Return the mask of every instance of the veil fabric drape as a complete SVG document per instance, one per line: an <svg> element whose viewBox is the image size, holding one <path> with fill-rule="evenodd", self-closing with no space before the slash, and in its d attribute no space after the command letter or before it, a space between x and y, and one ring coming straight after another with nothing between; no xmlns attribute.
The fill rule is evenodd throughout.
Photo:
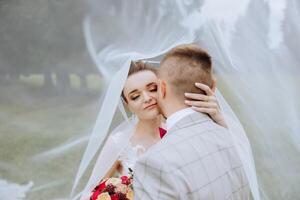
<svg viewBox="0 0 300 200"><path fill-rule="evenodd" d="M108 51L99 50L99 56L104 52L111 53L109 57L137 55L134 59L149 59L160 56L169 49L181 43L197 43L203 48L209 51L213 58L215 71L220 81L219 86L221 92L217 94L219 102L235 143L236 147L243 162L251 187L253 199L276 199L285 198L287 194L296 196L289 182L299 180L299 174L296 169L300 165L295 166L287 165L287 159L279 156L285 154L288 158L298 147L296 131L299 127L298 117L294 111L296 102L295 93L297 88L292 84L287 86L293 79L292 73L300 71L296 68L297 63L288 58L278 59L280 52L290 56L284 43L282 23L287 6L296 2L288 3L284 1L273 3L267 1L263 3L256 1L243 1L237 5L229 7L233 3L229 1L224 4L218 1L195 1L175 2L167 1L147 3L134 2L123 3L120 12L112 11L110 17L115 17L128 12L131 20L127 21L123 15L116 23L123 24L115 28L126 34L117 35L123 40ZM140 14L142 9L145 21L138 22L136 27L132 24L135 14ZM240 122L234 113L232 108L237 112L239 117L246 128L247 136ZM218 13L218 4L229 9ZM127 35L139 37L137 40L126 40ZM277 93L287 94L279 101ZM286 144L294 146L294 150L287 148ZM100 20L105 20L105 16L97 16ZM291 100L290 108L284 104ZM294 121L289 126L285 126L288 121ZM282 130L274 129L274 123ZM254 160L252 155L251 145L254 150ZM271 159L270 155L280 155ZM290 64L283 68L282 63ZM118 81L110 84L123 84ZM80 167L78 178L82 172ZM81 164L86 164L86 158ZM120 98L116 94L113 98ZM282 136L285 136L283 145ZM122 49L122 53L118 54L120 49ZM257 183L256 172L259 180ZM255 159L257 172L254 164ZM106 109L108 105L103 104ZM100 135L99 131L94 133ZM159 43L157 47L155 41ZM269 174L268 178L264 174Z"/></svg>
<svg viewBox="0 0 300 200"><path fill-rule="evenodd" d="M127 115L119 98L126 79L131 60L148 60L158 62L166 52L175 46L185 43L195 43L207 50L213 59L213 66L218 82L217 97L249 179L254 199L273 200L292 200L300 198L300 134L300 86L299 82L300 42L300 2L295 0L239 0L153 0L149 1L133 0L109 0L69 1L65 0L58 2L48 2L44 9L37 9L32 12L22 12L30 7L29 1L20 2L12 1L10 9L1 3L0 31L5 35L1 38L0 95L1 144L0 149L0 200L3 191L14 191L29 199L79 199L88 196L90 191L104 175L106 171L117 158L123 146L116 146L111 138L121 132L124 146L129 138L136 120ZM42 89L49 95L37 100L36 88L26 88L25 84L12 87L2 84L2 73L9 73L13 83L15 68L1 66L19 65L20 69L31 64L50 73L54 65L71 65L62 70L63 73L74 73L75 65L82 66L76 68L77 72L89 73L86 65L78 57L63 53L67 49L63 41L72 43L71 47L87 49L89 55L81 58L91 60L101 78L101 93L92 105L87 105L89 97L85 92L75 97L66 92L64 98L54 96L51 87ZM83 37L74 37L81 32L65 21L71 19L71 13L77 13L80 7L88 12L84 20L76 14L74 19L78 25L83 20ZM36 52L34 44L38 38L49 43L42 43ZM53 53L53 57L47 64L42 59ZM63 87L58 76L63 74L57 74L56 87ZM47 28L47 33L30 32ZM23 54L36 60L27 59L20 61ZM33 75L35 87L40 78ZM27 74L23 70L20 78L25 79ZM36 9L44 5L40 2L36 4ZM18 16L28 15L18 22ZM50 50L46 53L40 50L45 48ZM39 28L33 29L33 22ZM62 36L51 38L52 34ZM63 56L63 62L56 61ZM39 20L33 21L35 14ZM17 43L24 40L23 46ZM11 105L10 109L2 105ZM77 44L77 39L83 43ZM60 26L55 26L60 21ZM91 76L90 83L94 80Z"/></svg>

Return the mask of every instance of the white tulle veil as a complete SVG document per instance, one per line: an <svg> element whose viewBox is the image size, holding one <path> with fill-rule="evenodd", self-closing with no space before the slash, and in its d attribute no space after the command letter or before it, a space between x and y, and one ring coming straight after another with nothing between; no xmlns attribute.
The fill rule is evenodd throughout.
<svg viewBox="0 0 300 200"><path fill-rule="evenodd" d="M121 90L127 75L130 60L149 59L155 59L159 58L172 47L184 43L195 43L209 51L213 58L215 71L219 80L219 89L217 97L238 151L244 165L254 199L279 199L294 190L285 185L290 181L295 184L300 175L296 172L296 166L289 166L293 153L299 150L299 135L295 134L299 127L299 116L296 111L299 107L295 100L297 96L293 83L295 77L292 73L299 73L295 57L291 57L291 51L285 43L282 30L285 8L300 14L291 6L297 2L278 1L275 3L267 1L263 3L256 1L242 1L236 5L229 1L225 3L218 1L157 1L149 3L138 1L121 2L118 8L112 3L103 3L100 14L94 15L94 20L104 22L109 15L111 25L118 31L106 36L101 35L101 30L95 31L96 36L92 40L92 21L85 21L85 31L89 50L103 76L107 76L109 86L105 97L108 101L104 101L93 133L78 171L73 189L75 189L80 178L90 161L102 144L107 136L112 117L118 105ZM89 192L101 178L105 170L98 161L83 194ZM116 158L118 152L110 152L111 159L105 159L106 145L109 145L109 139L104 146L98 159L104 161L105 166ZM105 48L99 49L95 40L105 40L112 38ZM240 122L227 102L231 104L246 128L247 135ZM270 17L266 19L265 7L270 7ZM216 5L229 10L221 12ZM279 53L287 57L278 60ZM130 130L124 138L130 136ZM299 159L295 163L299 168ZM289 24L294 21L286 19ZM254 153L254 160L251 149L251 145ZM285 105L288 101L290 108ZM225 98L221 95L225 92ZM129 123L125 122L121 126Z"/></svg>
<svg viewBox="0 0 300 200"><path fill-rule="evenodd" d="M120 98L120 94L126 78L130 60L149 59L160 56L171 48L179 44L197 42L200 46L207 44L213 47L209 49L214 57L219 57L218 60L223 63L228 65L231 61L226 53L227 49L223 46L224 40L218 27L210 18L206 19L201 16L197 16L197 10L193 13L188 15L186 8L192 4L190 3L183 5L178 2L165 1L161 2L154 2L150 5L144 2L134 1L130 3L124 3L119 11L113 4L108 6L105 11L100 12L93 17L100 21L110 16L112 20L111 22L119 32L108 42L106 47L98 52L92 36L91 16L85 20L85 32L89 51L103 76L107 79L109 84L96 125L90 139L85 153L80 165L73 188L74 191L83 173L92 159L107 137L108 132L112 119ZM246 136L241 127L239 121L235 118L234 123L228 120L229 126L232 131L232 135L246 168L248 178L249 178L255 199L259 199L258 189L254 164L252 156L251 149ZM117 159L122 147L117 147L109 137L98 158L92 174L85 188L81 194L81 199L87 198L91 191L112 165ZM122 130L123 144L126 145L132 132L132 127L130 122L126 128L126 122L116 129ZM231 110L224 99L220 99L220 104ZM145 13L148 14L143 20L136 19ZM190 23L196 20L200 23L195 26ZM232 111L230 119L234 119ZM169 10L163 10L170 7L174 8ZM181 13L176 15L171 11ZM122 115L126 117L124 111ZM240 130L235 131L236 127ZM122 105L119 105L123 111Z"/></svg>
<svg viewBox="0 0 300 200"><path fill-rule="evenodd" d="M290 188L285 185L290 181L295 184L300 175L296 172L296 166L288 166L287 162L292 163L290 159L299 146L299 135L295 134L299 127L299 116L296 111L299 107L295 100L297 96L295 89L293 73L299 73L296 61L284 41L282 28L284 19L283 13L287 9L299 14L292 5L297 2L276 1L276 3L269 1L262 2L245 0L236 4L232 1L223 2L219 1L159 1L147 2L135 1L119 2L118 7L113 3L107 3L96 4L97 14L92 14L85 22L85 30L88 47L93 58L103 76L107 76L109 86L105 98L109 100L103 103L95 128L78 171L73 189L75 189L80 178L92 158L103 144L108 132L112 117L117 107L123 85L126 78L130 60L150 59L159 60L164 53L176 45L186 43L195 43L209 51L213 58L215 72L219 80L219 90L217 96L219 102L237 149L244 165L254 199L279 199L284 197L287 193L295 195ZM83 196L92 189L102 176L104 172L99 161L96 165L87 186L83 192ZM102 35L99 23L106 23L109 16L110 24L117 32L113 32L107 35ZM109 139L104 146L98 159L104 161L106 148L109 143ZM234 109L246 128L247 134L233 111ZM103 48L96 48L105 39L108 45ZM114 152L113 159L105 161L105 166L116 158L118 152ZM270 10L268 19L266 10L268 6ZM287 23L292 23L294 19L286 19ZM278 60L280 53L286 58ZM93 26L98 27L93 36ZM254 160L252 154L251 145L254 150ZM96 23L91 23L92 15ZM290 108L283 104L289 102ZM299 159L295 163L299 168ZM277 94L282 94L280 101ZM124 135L128 137L130 133ZM229 106L228 101L233 108Z"/></svg>
<svg viewBox="0 0 300 200"><path fill-rule="evenodd" d="M120 96L132 60L142 60L158 63L164 54L176 45L187 43L195 43L209 52L213 60L213 66L217 79L218 90L216 94L236 147L244 165L254 199L273 200L292 200L300 198L300 134L300 86L299 82L300 42L300 2L295 0L165 0L81 0L71 1L59 1L35 2L33 7L29 6L31 1L10 1L0 3L1 14L0 23L1 36L0 97L1 114L0 112L1 128L0 175L0 198L16 190L15 195L22 196L28 195L28 199L85 199L101 179L116 159L132 134L136 119L125 111ZM89 105L89 93L79 93L74 99L74 94L67 92L60 96L53 93L52 89L43 86L42 90L49 95L36 95L36 88L23 86L14 79L14 68L9 64L20 66L21 79L25 79L26 73L25 66L37 73L45 66L41 73L52 72L57 64L56 81L60 72L77 73L92 73L101 75L101 87L99 96L93 96L93 106ZM7 73L13 86L6 86L2 73ZM75 49L87 57L77 57L69 52ZM92 71L82 59L88 60L97 71ZM122 140L116 146L115 135ZM79 15L79 10L86 13L85 18ZM43 59L53 56L48 63ZM55 86L60 89L61 85L57 82ZM83 37L79 37L82 26ZM74 29L74 24L81 28ZM33 12L28 8L36 8Z"/></svg>

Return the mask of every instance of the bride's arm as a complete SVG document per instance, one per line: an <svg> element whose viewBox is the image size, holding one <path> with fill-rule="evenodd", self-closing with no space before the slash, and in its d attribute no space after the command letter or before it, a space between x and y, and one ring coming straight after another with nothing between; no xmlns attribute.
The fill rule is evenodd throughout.
<svg viewBox="0 0 300 200"><path fill-rule="evenodd" d="M224 127L227 128L227 125L223 116L220 110L220 108L214 93L208 86L204 84L199 83L195 85L206 93L206 95L194 93L185 93L185 97L189 98L190 99L185 101L186 104L193 107L193 109L199 112L207 113L215 122Z"/></svg>
<svg viewBox="0 0 300 200"><path fill-rule="evenodd" d="M113 176L116 171L121 167L119 159L121 152L123 148L126 144L124 141L125 136L120 136L119 132L118 132L109 136L109 137L105 143L99 155L95 164L91 175L88 182L85 187L85 188L82 192L82 198L80 199L85 199L84 197L89 197L94 188L100 183L98 182L104 179L104 178L108 178Z"/></svg>
<svg viewBox="0 0 300 200"><path fill-rule="evenodd" d="M117 159L111 168L110 168L106 174L105 173L104 179L113 177L114 176L116 172L121 172L122 168L122 165L120 161L118 160Z"/></svg>

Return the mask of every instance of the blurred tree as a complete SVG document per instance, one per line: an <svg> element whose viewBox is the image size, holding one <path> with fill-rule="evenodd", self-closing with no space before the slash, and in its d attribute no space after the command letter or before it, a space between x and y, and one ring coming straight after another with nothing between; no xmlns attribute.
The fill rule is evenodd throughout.
<svg viewBox="0 0 300 200"><path fill-rule="evenodd" d="M34 74L44 74L46 85L53 85L51 74L53 73L57 74L58 79L63 79L58 81L60 86L65 87L69 84L69 74L74 73L78 74L82 77L89 73L97 73L96 69L91 62L88 54L86 50L85 43L82 31L82 22L86 8L86 2L82 0L66 0L54 1L43 0L27 1L12 0L8 1L0 1L0 60L0 73L14 76Z"/></svg>

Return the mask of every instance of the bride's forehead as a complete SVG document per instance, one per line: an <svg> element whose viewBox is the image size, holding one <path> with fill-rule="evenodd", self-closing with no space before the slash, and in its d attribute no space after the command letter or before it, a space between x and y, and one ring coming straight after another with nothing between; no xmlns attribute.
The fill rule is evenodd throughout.
<svg viewBox="0 0 300 200"><path fill-rule="evenodd" d="M157 81L158 80L156 75L151 71L142 71L137 73L136 73L129 76L126 81L125 83L124 90L129 90L134 89L143 88L148 85L148 84L153 82L156 83Z"/></svg>

